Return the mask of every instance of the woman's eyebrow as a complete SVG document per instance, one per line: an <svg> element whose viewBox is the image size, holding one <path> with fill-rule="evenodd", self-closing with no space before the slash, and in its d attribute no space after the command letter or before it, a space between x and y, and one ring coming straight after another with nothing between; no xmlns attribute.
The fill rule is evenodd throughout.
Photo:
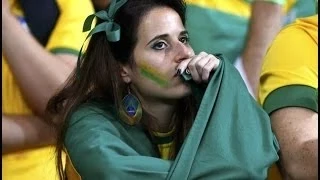
<svg viewBox="0 0 320 180"><path fill-rule="evenodd" d="M147 45L148 45L153 41L157 39L165 38L169 36L168 34L160 34L162 35L158 35L154 37L154 38L149 41Z"/></svg>
<svg viewBox="0 0 320 180"><path fill-rule="evenodd" d="M168 37L170 35L166 34L160 34L162 35L158 35L153 38L149 41L147 45L148 45L152 42L157 39L163 39ZM186 30L183 31L179 33L181 34L179 34L180 36L183 35L188 35L188 31Z"/></svg>
<svg viewBox="0 0 320 180"><path fill-rule="evenodd" d="M180 31L180 35L188 35L189 34L187 30L185 30L181 32Z"/></svg>

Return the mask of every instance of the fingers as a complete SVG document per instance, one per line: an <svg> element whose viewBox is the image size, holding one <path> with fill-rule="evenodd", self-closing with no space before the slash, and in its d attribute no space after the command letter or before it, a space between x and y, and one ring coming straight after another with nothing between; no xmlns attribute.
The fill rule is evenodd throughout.
<svg viewBox="0 0 320 180"><path fill-rule="evenodd" d="M194 81L200 83L201 81L201 75L202 67L200 66L204 66L207 62L208 60L207 56L208 54L204 52L202 52L198 55L193 57L189 63L188 63L187 67L189 70L191 74Z"/></svg>
<svg viewBox="0 0 320 180"><path fill-rule="evenodd" d="M212 71L213 70L214 70L219 66L220 60L215 57L212 55L211 54L212 58L211 56L210 59L207 64L203 66L202 71L202 81L204 82L208 82L210 74Z"/></svg>
<svg viewBox="0 0 320 180"><path fill-rule="evenodd" d="M188 68L191 74L194 81L199 83L202 82L208 82L209 77L211 72L218 67L218 66L220 62L221 61L211 54L208 54L204 52L199 53L201 54L195 56L190 59L185 60L180 63L177 68L178 69L180 70L180 74L182 73Z"/></svg>
<svg viewBox="0 0 320 180"><path fill-rule="evenodd" d="M191 57L193 58L187 59L185 60L180 63L177 68L182 74L188 67L189 69L190 72L192 70L189 68L189 64L193 59L193 61L197 61L207 55L207 53L203 52L199 53L201 54ZM191 73L192 75L192 72Z"/></svg>
<svg viewBox="0 0 320 180"><path fill-rule="evenodd" d="M192 58L190 58L185 60L184 60L178 65L176 69L177 69L177 73L180 74L181 74L185 71L187 67L189 62L190 62Z"/></svg>

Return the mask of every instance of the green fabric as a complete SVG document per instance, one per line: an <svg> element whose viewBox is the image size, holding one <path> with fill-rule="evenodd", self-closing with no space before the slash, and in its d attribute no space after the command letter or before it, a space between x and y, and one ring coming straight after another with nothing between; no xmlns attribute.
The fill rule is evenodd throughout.
<svg viewBox="0 0 320 180"><path fill-rule="evenodd" d="M249 23L249 19L232 14L220 11L214 9L206 8L191 4L187 4L186 19L186 29L188 30L190 39L190 43L196 54L200 53L202 51L213 54L218 53L224 54L225 57L233 64L237 58L237 57L241 56L246 40ZM298 17L306 17L315 14L315 4L314 0L298 0L289 12L285 16L283 22L284 25L288 24L292 22Z"/></svg>
<svg viewBox="0 0 320 180"><path fill-rule="evenodd" d="M77 56L79 52L80 51L68 48L54 48L49 51L55 54L72 54Z"/></svg>
<svg viewBox="0 0 320 180"><path fill-rule="evenodd" d="M224 54L227 59L232 63L234 63L236 59L241 53L245 42L246 34L248 27L248 18L245 18L212 9L205 8L194 5L187 5L186 17L186 28L188 31L190 39L190 43L196 54L200 53L202 51L213 54L218 53Z"/></svg>
<svg viewBox="0 0 320 180"><path fill-rule="evenodd" d="M317 5L314 0L297 0L297 1L289 11L284 18L284 20L283 24L286 25L290 24L291 23L297 19L295 18L301 18L311 16L317 13L316 10L316 5Z"/></svg>
<svg viewBox="0 0 320 180"><path fill-rule="evenodd" d="M263 105L263 107L269 115L270 114L279 109L287 107L301 107L309 109L315 112L318 112L318 110L317 89L314 88L309 86L299 85L292 85L288 86L285 86L277 89L271 92L267 97Z"/></svg>
<svg viewBox="0 0 320 180"><path fill-rule="evenodd" d="M69 126L65 140L65 146L75 167L84 180L88 179L92 180L117 179L162 180L211 179L266 179L268 169L278 158L277 152L279 148L276 140L271 130L270 120L268 116L250 95L239 73L229 62L222 60L217 70L213 74L209 83L206 88L195 88L205 90L195 121L179 153L174 161L162 160L156 152L154 146L142 128L138 126L129 126L116 119L113 115L115 112L111 106L98 102L84 105L74 113L69 120Z"/></svg>

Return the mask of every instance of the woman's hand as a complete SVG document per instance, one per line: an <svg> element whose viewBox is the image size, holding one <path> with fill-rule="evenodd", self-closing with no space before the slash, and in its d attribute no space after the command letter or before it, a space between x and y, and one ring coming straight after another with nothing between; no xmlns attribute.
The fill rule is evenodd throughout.
<svg viewBox="0 0 320 180"><path fill-rule="evenodd" d="M212 54L208 54L205 52L201 52L200 54L196 55L189 59L187 59L183 61L178 65L177 69L178 73L182 74L185 70L189 71L191 75L193 80L198 83L204 82L208 82L211 71L216 69L218 66L220 62L220 60L213 55Z"/></svg>

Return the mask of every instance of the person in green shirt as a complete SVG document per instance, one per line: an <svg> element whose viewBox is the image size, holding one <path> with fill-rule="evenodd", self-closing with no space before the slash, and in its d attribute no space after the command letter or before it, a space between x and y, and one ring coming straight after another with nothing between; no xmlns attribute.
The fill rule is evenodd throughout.
<svg viewBox="0 0 320 180"><path fill-rule="evenodd" d="M262 60L271 42L282 27L291 22L297 17L306 17L315 14L315 5L314 0L228 0L186 0L187 4L186 22L186 26L191 37L190 42L196 53L203 51L210 53L221 53L237 67L247 85L248 89L254 97L257 97L258 91L259 75L262 64Z"/></svg>
<svg viewBox="0 0 320 180"><path fill-rule="evenodd" d="M271 129L269 117L250 95L240 75L233 65L220 54L215 55L204 52L195 54L189 43L189 35L185 28L185 3L181 0L119 0L113 0L108 8L89 16L85 21L83 31L90 31L93 18L97 17L97 24L89 34L90 39L84 53L79 55L77 67L69 78L65 85L48 103L47 111L58 134L56 147L58 168L61 179L88 179L92 180L117 179L266 179L269 167L277 161L279 148ZM64 171L61 159L62 150L67 153L67 161Z"/></svg>

